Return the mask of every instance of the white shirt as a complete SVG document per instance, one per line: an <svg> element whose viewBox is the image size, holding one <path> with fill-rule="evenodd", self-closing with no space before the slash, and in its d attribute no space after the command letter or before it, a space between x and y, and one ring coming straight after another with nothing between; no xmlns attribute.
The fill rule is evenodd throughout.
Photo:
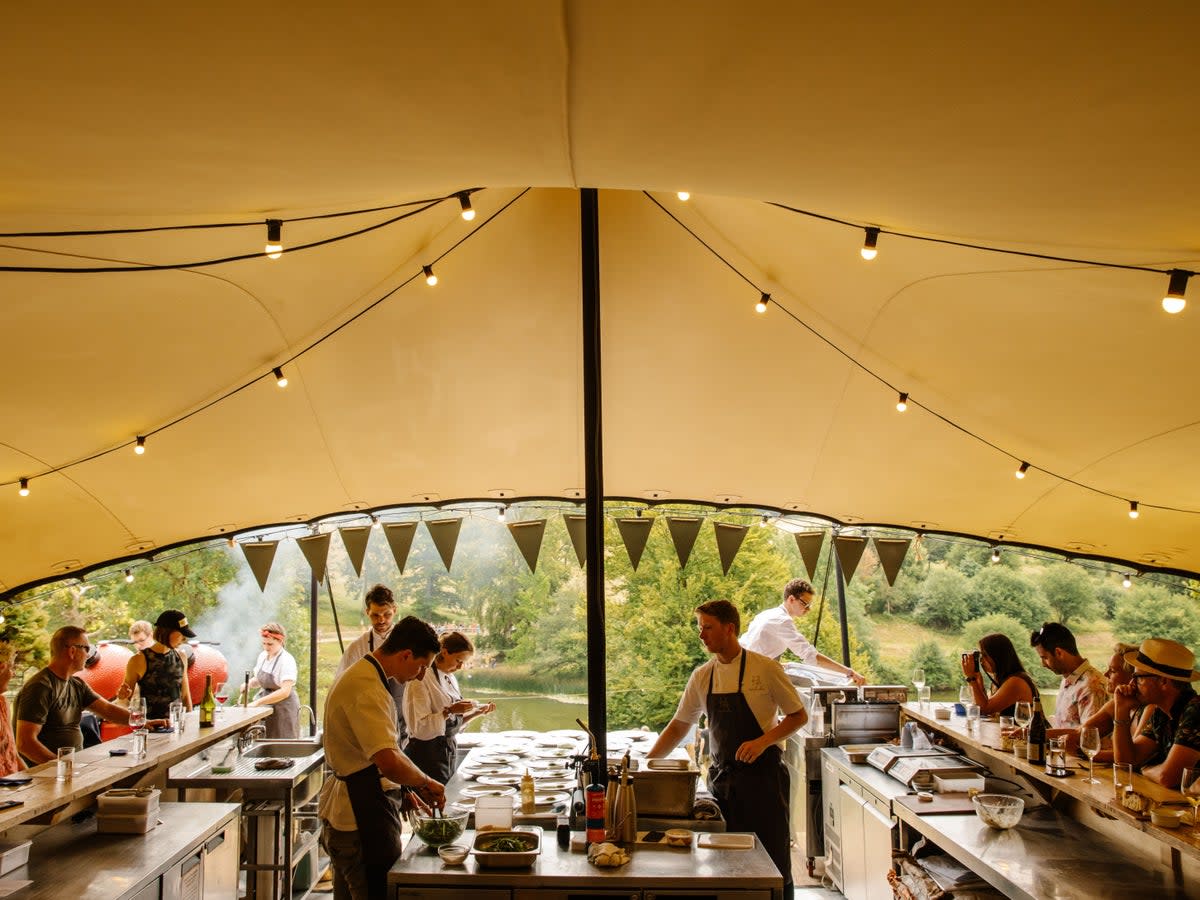
<svg viewBox="0 0 1200 900"><path fill-rule="evenodd" d="M388 634L381 636L375 633L373 628L369 628L346 648L334 676L335 681L353 664L382 645L390 632L390 627Z"/></svg>
<svg viewBox="0 0 1200 900"><path fill-rule="evenodd" d="M381 750L398 747L398 735L393 700L370 661L360 660L335 681L328 695L325 708L323 741L326 762L336 774L346 776L361 770L372 763L372 757ZM325 781L320 796L319 815L337 830L356 831L357 825L345 783L332 777ZM381 778L382 786L391 787L391 782Z"/></svg>
<svg viewBox="0 0 1200 900"><path fill-rule="evenodd" d="M796 690L779 663L761 654L751 651L743 651L747 656L742 692L761 729L765 733L777 724L780 714L789 715L804 708ZM690 676L674 718L694 725L706 709L710 672L713 676L713 693L736 693L742 653L729 663L722 663L715 657L695 669Z"/></svg>
<svg viewBox="0 0 1200 900"><path fill-rule="evenodd" d="M432 665L426 670L422 680L406 682L403 703L403 715L410 739L432 740L445 734L447 720L442 711L462 698L454 674L436 672L436 665Z"/></svg>
<svg viewBox="0 0 1200 900"><path fill-rule="evenodd" d="M819 651L798 631L793 618L782 604L763 611L756 615L745 632L738 640L743 647L777 660L788 648L807 665L815 665Z"/></svg>
<svg viewBox="0 0 1200 900"><path fill-rule="evenodd" d="M277 683L281 684L285 681L292 681L294 685L298 679L298 668L294 656L282 648L273 660L269 659L266 651L261 652L258 657L254 669L255 675L264 670L273 676Z"/></svg>

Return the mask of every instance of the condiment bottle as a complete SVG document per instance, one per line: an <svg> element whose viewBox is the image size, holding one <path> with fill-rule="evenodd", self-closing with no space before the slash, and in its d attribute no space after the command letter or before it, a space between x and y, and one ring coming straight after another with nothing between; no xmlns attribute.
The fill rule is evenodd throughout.
<svg viewBox="0 0 1200 900"><path fill-rule="evenodd" d="M520 796L522 813L529 815L533 814L536 810L535 789L535 782L527 768L525 773L522 777L520 783Z"/></svg>
<svg viewBox="0 0 1200 900"><path fill-rule="evenodd" d="M215 726L215 715L216 703L212 685L212 675L207 673L206 677L205 692L200 705L199 718L199 727L203 728Z"/></svg>

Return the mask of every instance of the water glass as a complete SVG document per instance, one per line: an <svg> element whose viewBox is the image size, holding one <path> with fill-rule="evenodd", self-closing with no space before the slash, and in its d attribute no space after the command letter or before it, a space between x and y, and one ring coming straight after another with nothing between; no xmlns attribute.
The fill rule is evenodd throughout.
<svg viewBox="0 0 1200 900"><path fill-rule="evenodd" d="M1114 764L1113 771L1114 799L1118 802L1122 800L1126 789L1131 787L1132 783L1132 764Z"/></svg>
<svg viewBox="0 0 1200 900"><path fill-rule="evenodd" d="M169 707L169 724L173 731L178 735L183 734L184 718L184 712L182 700L172 701Z"/></svg>
<svg viewBox="0 0 1200 900"><path fill-rule="evenodd" d="M980 714L980 708L976 703L971 703L966 706L966 724L968 733L976 733L978 729Z"/></svg>
<svg viewBox="0 0 1200 900"><path fill-rule="evenodd" d="M922 707L926 707L929 705L931 698L931 688L927 684L918 688L918 699L919 703Z"/></svg>
<svg viewBox="0 0 1200 900"><path fill-rule="evenodd" d="M144 731L138 730L131 735L131 752L134 758L140 758L145 755L147 735Z"/></svg>
<svg viewBox="0 0 1200 900"><path fill-rule="evenodd" d="M73 764L75 748L71 746L57 748L56 775L56 781L61 782L70 781L73 775Z"/></svg>

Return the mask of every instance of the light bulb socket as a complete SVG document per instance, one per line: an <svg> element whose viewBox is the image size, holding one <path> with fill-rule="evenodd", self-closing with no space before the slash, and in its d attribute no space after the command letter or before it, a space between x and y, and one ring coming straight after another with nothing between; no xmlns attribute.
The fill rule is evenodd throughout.
<svg viewBox="0 0 1200 900"><path fill-rule="evenodd" d="M1022 461L1019 467L1015 473L1015 477L1018 479L1024 479L1029 468L1030 464L1026 461Z"/></svg>
<svg viewBox="0 0 1200 900"><path fill-rule="evenodd" d="M266 219L267 233L267 242L276 244L281 243L282 219Z"/></svg>
<svg viewBox="0 0 1200 900"><path fill-rule="evenodd" d="M1139 517L1139 505L1138 501L1130 501L1129 514L1128 512L1130 518L1135 519Z"/></svg>
<svg viewBox="0 0 1200 900"><path fill-rule="evenodd" d="M272 373L276 380L277 384L280 388L286 387L288 383L288 379L284 374L281 367L274 367Z"/></svg>
<svg viewBox="0 0 1200 900"><path fill-rule="evenodd" d="M906 411L907 407L907 403L909 396L907 392L900 392L896 406L897 411L902 412Z"/></svg>
<svg viewBox="0 0 1200 900"><path fill-rule="evenodd" d="M469 192L464 191L457 195L459 200L463 219L467 221L472 221L475 217L475 212L472 206Z"/></svg>
<svg viewBox="0 0 1200 900"><path fill-rule="evenodd" d="M877 254L877 244L880 233L880 228L876 227L867 227L865 230L864 242L860 252L862 257L867 260L871 260L875 258Z"/></svg>
<svg viewBox="0 0 1200 900"><path fill-rule="evenodd" d="M143 455L145 452L145 446L146 438L143 436L137 436L134 451L138 455Z"/></svg>
<svg viewBox="0 0 1200 900"><path fill-rule="evenodd" d="M756 311L761 314L766 312L768 306L771 300L771 294L762 291L760 298L755 307Z"/></svg>
<svg viewBox="0 0 1200 900"><path fill-rule="evenodd" d="M29 480L26 476L19 479L19 495L23 497L28 496L30 492L29 487Z"/></svg>
<svg viewBox="0 0 1200 900"><path fill-rule="evenodd" d="M438 279L431 265L423 265L422 268L425 279L428 285L433 286L437 284Z"/></svg>
<svg viewBox="0 0 1200 900"><path fill-rule="evenodd" d="M1179 269L1174 269L1170 271L1168 290L1162 302L1165 310L1170 313L1178 313L1186 306L1186 290L1188 281L1193 273L1187 270Z"/></svg>

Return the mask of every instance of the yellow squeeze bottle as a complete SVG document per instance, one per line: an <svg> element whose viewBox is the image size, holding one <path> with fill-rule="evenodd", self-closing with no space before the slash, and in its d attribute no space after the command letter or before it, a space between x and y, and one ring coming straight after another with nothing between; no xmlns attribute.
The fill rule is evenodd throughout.
<svg viewBox="0 0 1200 900"><path fill-rule="evenodd" d="M521 780L520 787L521 808L523 814L533 814L536 808L535 793L535 782L527 768Z"/></svg>

